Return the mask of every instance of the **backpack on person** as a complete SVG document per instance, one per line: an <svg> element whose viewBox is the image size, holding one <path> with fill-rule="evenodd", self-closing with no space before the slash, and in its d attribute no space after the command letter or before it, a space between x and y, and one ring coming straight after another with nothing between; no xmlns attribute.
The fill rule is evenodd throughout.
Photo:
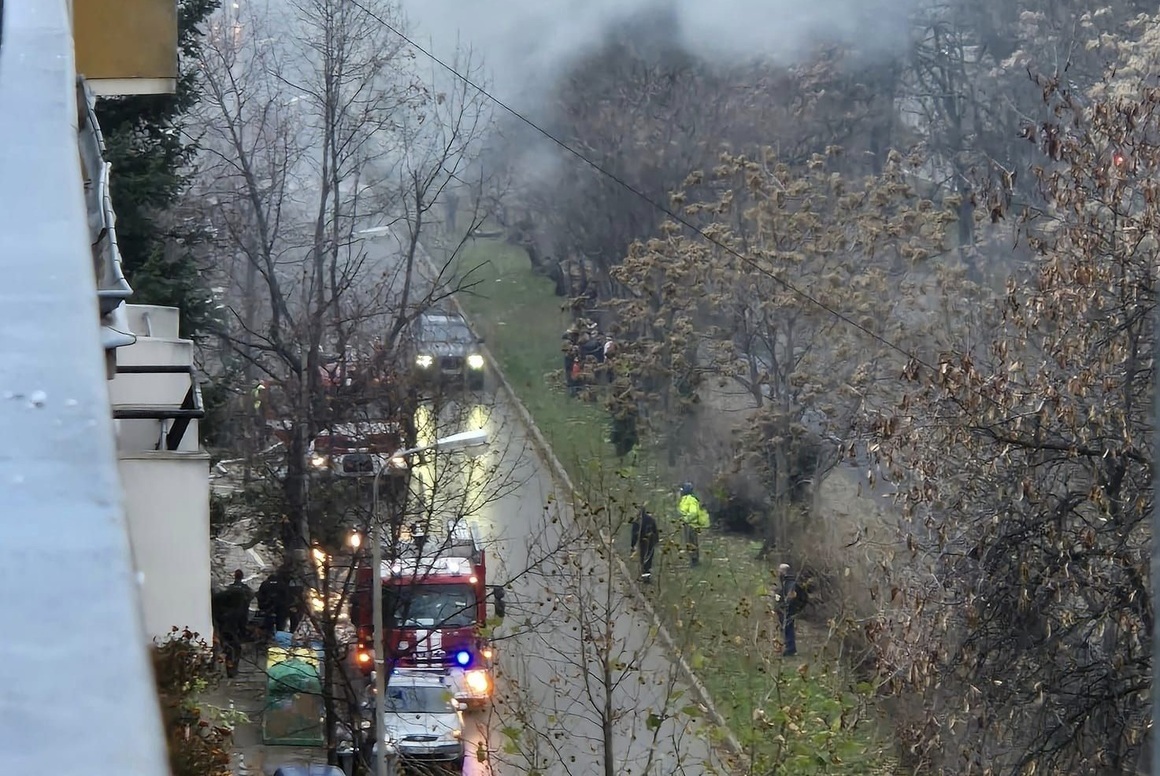
<svg viewBox="0 0 1160 776"><path fill-rule="evenodd" d="M801 612L810 602L810 598L807 590L804 584L794 578L789 581L788 588L791 594L787 606L788 612L791 616L795 616Z"/></svg>

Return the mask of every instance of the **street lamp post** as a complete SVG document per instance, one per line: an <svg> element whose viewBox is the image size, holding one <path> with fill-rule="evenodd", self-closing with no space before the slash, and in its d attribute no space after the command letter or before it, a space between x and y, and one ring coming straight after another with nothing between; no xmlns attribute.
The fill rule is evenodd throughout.
<svg viewBox="0 0 1160 776"><path fill-rule="evenodd" d="M372 483L372 503L371 507L372 537L371 550L374 584L372 592L373 620L373 662L375 681L375 715L376 757L375 776L387 776L386 765L385 693L386 689L383 608L382 542L381 525L378 520L379 483L382 473L388 468L392 459L432 450L451 450L486 445L489 436L485 430L477 430L458 433L438 440L428 445L402 450L387 456L385 464L377 467Z"/></svg>

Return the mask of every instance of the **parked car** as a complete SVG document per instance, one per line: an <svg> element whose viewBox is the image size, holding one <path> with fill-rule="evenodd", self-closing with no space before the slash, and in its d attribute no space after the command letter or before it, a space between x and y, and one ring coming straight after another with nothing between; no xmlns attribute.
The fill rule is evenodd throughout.
<svg viewBox="0 0 1160 776"><path fill-rule="evenodd" d="M428 671L399 669L392 673L386 691L386 711L385 722L387 755L398 759L404 767L421 765L444 766L456 773L462 773L465 757L465 747L463 741L463 714L445 675Z"/></svg>
<svg viewBox="0 0 1160 776"><path fill-rule="evenodd" d="M420 316L412 328L411 345L414 356L414 370L422 383L444 385L462 384L471 390L483 390L486 380L486 364L480 347L483 343L473 333L462 315L429 313Z"/></svg>

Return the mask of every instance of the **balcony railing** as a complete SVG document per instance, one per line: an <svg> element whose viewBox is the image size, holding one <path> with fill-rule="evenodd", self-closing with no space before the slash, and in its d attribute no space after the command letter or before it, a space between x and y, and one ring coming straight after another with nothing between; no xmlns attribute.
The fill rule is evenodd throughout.
<svg viewBox="0 0 1160 776"><path fill-rule="evenodd" d="M101 317L78 142L78 103L68 0L3 0L2 45L0 49L0 259L4 272L0 298L4 319L0 339L0 427L4 433L0 464L0 539L5 550L0 579L6 591L4 633L0 646L0 773L29 773L43 770L100 775L165 776L168 766L123 510L101 334Z"/></svg>
<svg viewBox="0 0 1160 776"><path fill-rule="evenodd" d="M180 405L123 406L114 408L113 415L116 420L146 420L169 421L171 425L163 429L156 450L176 451L180 448L191 421L205 418L205 412L200 388L193 365L118 365L117 374L153 375L168 374L185 374L189 376L190 385Z"/></svg>

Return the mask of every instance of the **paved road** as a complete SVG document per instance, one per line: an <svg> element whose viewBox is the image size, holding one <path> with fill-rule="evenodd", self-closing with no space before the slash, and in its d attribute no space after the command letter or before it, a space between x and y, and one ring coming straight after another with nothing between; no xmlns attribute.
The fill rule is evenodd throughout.
<svg viewBox="0 0 1160 776"><path fill-rule="evenodd" d="M611 741L610 772L618 774L642 774L651 757L650 774L710 774L715 761L693 722L687 718L662 719L693 702L688 697L672 697L683 689L678 674L647 623L608 572L608 566L581 545L550 475L514 412L499 398L448 410L440 434L451 433L456 425L488 428L493 443L477 464L495 473L473 496L483 502L470 518L479 524L488 546L490 584L510 584L507 618L498 632L499 702L493 712L472 719L471 747L486 747L489 763L469 756L468 774L526 774L535 767L537 773L568 775L604 773L605 741ZM604 719L609 720L610 737L602 735Z"/></svg>
<svg viewBox="0 0 1160 776"><path fill-rule="evenodd" d="M493 378L487 395L443 411L434 437L480 427L488 429L492 443L479 460L490 476L472 478L477 509L469 510L488 541L490 584L510 585L508 614L497 635L500 671L499 702L491 713L474 717L470 747L485 757L469 757L468 774L524 774L530 772L575 776L591 774L705 774L721 769L695 722L674 712L693 703L649 623L609 574L609 564L584 549L546 463L540 458L514 408L507 405ZM367 235L368 265L386 268L399 251L398 228Z"/></svg>

